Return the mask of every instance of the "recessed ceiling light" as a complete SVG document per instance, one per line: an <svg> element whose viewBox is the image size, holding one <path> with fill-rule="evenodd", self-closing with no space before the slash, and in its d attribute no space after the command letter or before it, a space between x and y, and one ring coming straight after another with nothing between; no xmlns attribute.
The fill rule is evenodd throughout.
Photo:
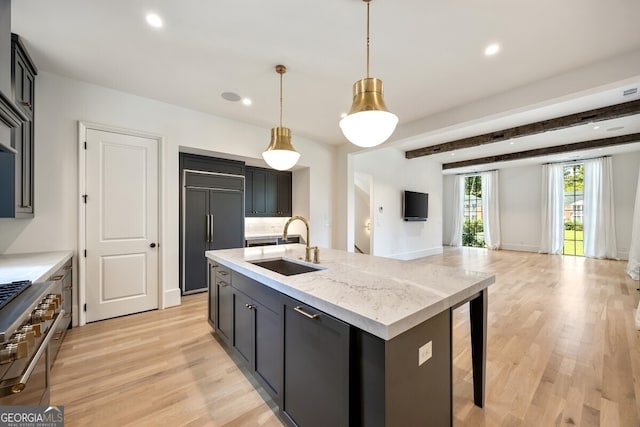
<svg viewBox="0 0 640 427"><path fill-rule="evenodd" d="M514 145L514 142L510 142L510 145Z"/></svg>
<svg viewBox="0 0 640 427"><path fill-rule="evenodd" d="M222 98L228 101L233 102L237 102L241 100L241 96L236 93L232 92L223 92L221 95Z"/></svg>
<svg viewBox="0 0 640 427"><path fill-rule="evenodd" d="M450 154L452 155L450 156L455 156L455 152L454 152Z"/></svg>
<svg viewBox="0 0 640 427"><path fill-rule="evenodd" d="M602 148L598 148L598 151L602 151L603 149Z"/></svg>
<svg viewBox="0 0 640 427"><path fill-rule="evenodd" d="M161 28L163 25L162 19L156 14L152 13L150 13L146 15L146 20L149 25L155 28Z"/></svg>
<svg viewBox="0 0 640 427"><path fill-rule="evenodd" d="M484 52L486 56L491 56L497 54L500 50L500 45L496 43L492 43L486 47Z"/></svg>
<svg viewBox="0 0 640 427"><path fill-rule="evenodd" d="M593 129L595 130L597 130L601 127L597 126L594 126Z"/></svg>
<svg viewBox="0 0 640 427"><path fill-rule="evenodd" d="M252 105L252 100L248 98L243 98L242 100L242 104L246 106L248 106Z"/></svg>

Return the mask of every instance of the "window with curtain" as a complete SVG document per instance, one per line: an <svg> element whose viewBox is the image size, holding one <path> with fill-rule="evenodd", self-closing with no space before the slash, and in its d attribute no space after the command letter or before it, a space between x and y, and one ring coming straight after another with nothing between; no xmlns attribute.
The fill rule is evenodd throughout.
<svg viewBox="0 0 640 427"><path fill-rule="evenodd" d="M554 254L566 253L576 255L580 255L582 245L584 256L588 257L617 259L617 252L615 234L615 219L612 174L612 162L610 157L585 160L584 166L575 164L570 165L554 164L543 165L542 184L541 240L540 252Z"/></svg>
<svg viewBox="0 0 640 427"><path fill-rule="evenodd" d="M482 187L482 180L480 175L468 176L464 178L463 214L464 220L462 235L462 245L470 247L485 247L483 220Z"/></svg>
<svg viewBox="0 0 640 427"><path fill-rule="evenodd" d="M567 255L584 256L583 210L584 204L584 164L578 163L568 165L564 165L564 236L563 254Z"/></svg>

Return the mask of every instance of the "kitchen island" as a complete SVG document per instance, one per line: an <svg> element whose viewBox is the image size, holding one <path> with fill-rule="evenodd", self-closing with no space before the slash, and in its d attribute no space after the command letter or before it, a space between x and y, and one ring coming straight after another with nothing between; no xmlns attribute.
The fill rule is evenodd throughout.
<svg viewBox="0 0 640 427"><path fill-rule="evenodd" d="M412 261L403 261L322 248L319 266L300 261L305 255L305 245L286 245L211 251L205 252L210 261L210 321L218 336L248 364L249 369L274 399L287 423L304 427L316 425L364 425L368 426L423 425L452 425L452 389L451 310L470 301L475 404L483 407L486 343L487 287L494 282L495 276ZM256 265L259 261L280 259L318 270L287 276Z"/></svg>

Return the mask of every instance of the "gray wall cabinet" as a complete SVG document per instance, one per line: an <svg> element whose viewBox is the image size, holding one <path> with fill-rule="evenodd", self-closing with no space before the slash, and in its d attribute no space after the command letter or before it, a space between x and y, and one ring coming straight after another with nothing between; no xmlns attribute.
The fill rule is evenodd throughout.
<svg viewBox="0 0 640 427"><path fill-rule="evenodd" d="M245 167L246 184L245 195L245 216L250 217L287 217L292 216L292 176L291 172L260 168L250 167Z"/></svg>

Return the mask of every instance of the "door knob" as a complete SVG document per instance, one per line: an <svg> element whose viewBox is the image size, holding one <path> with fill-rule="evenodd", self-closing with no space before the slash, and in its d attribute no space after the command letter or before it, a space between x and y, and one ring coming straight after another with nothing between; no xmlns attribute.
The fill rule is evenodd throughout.
<svg viewBox="0 0 640 427"><path fill-rule="evenodd" d="M155 248L156 247L156 243L151 243L150 246L151 248Z"/></svg>

